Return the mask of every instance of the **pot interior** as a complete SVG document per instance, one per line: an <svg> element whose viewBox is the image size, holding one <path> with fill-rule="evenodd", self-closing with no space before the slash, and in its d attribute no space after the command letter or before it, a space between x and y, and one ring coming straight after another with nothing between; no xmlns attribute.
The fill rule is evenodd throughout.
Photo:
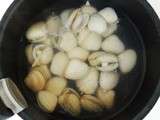
<svg viewBox="0 0 160 120"><path fill-rule="evenodd" d="M24 1L18 2L14 10L9 16L7 21L5 21L4 28L2 32L1 47L0 51L1 77L8 77L12 78L19 88L23 94L29 104L29 108L19 114L25 119L28 120L37 119L41 120L56 119L60 120L91 119L96 120L97 118L102 120L105 119L114 119L118 120L131 119L138 114L147 103L153 94L157 84L160 71L158 68L160 57L157 56L160 46L158 36L158 32L156 31L156 27L152 19L149 14L148 4L141 2L137 1L113 0L100 0L102 1L94 0L90 0L91 4L99 10L105 7L109 6L114 8L118 14L120 21L118 31L116 32L120 37L124 43L126 48L131 48L135 49L138 55L138 61L136 66L132 72L126 75L121 75L120 81L118 85L115 89L117 94L115 105L112 110L106 110L101 113L89 113L85 111L82 111L82 114L77 118L72 117L68 114L58 107L55 112L49 114L44 112L39 108L37 104L35 95L26 87L24 83L24 79L28 73L30 65L28 63L25 54L25 48L28 43L25 37L25 33L28 27L36 21L43 20L54 11L58 14L65 9L70 8L75 8L85 4L85 0L44 0L32 0Z"/></svg>

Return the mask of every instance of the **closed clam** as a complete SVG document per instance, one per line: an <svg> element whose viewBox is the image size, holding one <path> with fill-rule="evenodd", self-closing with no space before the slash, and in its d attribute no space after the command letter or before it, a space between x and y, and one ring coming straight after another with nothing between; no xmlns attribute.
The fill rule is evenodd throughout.
<svg viewBox="0 0 160 120"><path fill-rule="evenodd" d="M42 44L37 44L39 45L35 45L33 49L33 53L31 54L33 54L34 62L32 65L33 66L35 66L43 64L49 64L51 61L53 57L54 53L54 52L51 46L46 45Z"/></svg>
<svg viewBox="0 0 160 120"><path fill-rule="evenodd" d="M93 14L90 18L89 22L88 23L88 27L90 31L93 31L99 34L101 34L105 32L108 28L106 21L101 15L97 14Z"/></svg>
<svg viewBox="0 0 160 120"><path fill-rule="evenodd" d="M61 20L59 16L49 16L47 19L46 24L48 32L48 34L57 36L62 25Z"/></svg>
<svg viewBox="0 0 160 120"><path fill-rule="evenodd" d="M127 73L131 71L135 66L137 61L137 55L135 51L131 49L129 49L121 53L118 57L119 61L119 65L121 72L126 74Z"/></svg>
<svg viewBox="0 0 160 120"><path fill-rule="evenodd" d="M58 99L57 101L57 96L56 96L48 91L40 91L39 93L38 91L37 97L37 101L41 109L47 112L49 112L49 113L54 111L56 107L57 103Z"/></svg>
<svg viewBox="0 0 160 120"><path fill-rule="evenodd" d="M98 70L103 71L113 71L117 69L119 65L118 63L118 59L117 56L116 56L113 54L107 53L100 51L99 52L95 52L91 54L88 58L88 60L91 66L95 66Z"/></svg>
<svg viewBox="0 0 160 120"><path fill-rule="evenodd" d="M100 88L97 90L97 96L102 102L104 106L104 107L109 109L113 107L114 106L115 98L116 94L114 90L112 90L106 91Z"/></svg>
<svg viewBox="0 0 160 120"><path fill-rule="evenodd" d="M94 94L98 86L98 82L99 72L94 68L90 68L89 72L88 73L84 78L77 81L76 80L76 84L79 89L82 93L89 94Z"/></svg>
<svg viewBox="0 0 160 120"><path fill-rule="evenodd" d="M118 17L114 9L110 7L107 7L105 8L100 11L99 12L100 15L104 17L108 24L111 24L118 23Z"/></svg>
<svg viewBox="0 0 160 120"><path fill-rule="evenodd" d="M63 35L59 37L58 44L59 49L65 51L69 51L73 49L73 48L77 46L77 40L73 33L69 31L65 32L62 34Z"/></svg>
<svg viewBox="0 0 160 120"><path fill-rule="evenodd" d="M79 98L80 100L80 97L76 91L70 88L66 88L61 95L60 97L59 95L59 103L62 108L67 112L74 116L78 116L79 115L81 110L80 102Z"/></svg>
<svg viewBox="0 0 160 120"><path fill-rule="evenodd" d="M116 23L114 24L108 24L108 28L103 34L102 32L102 36L105 38L108 37L116 32L118 28L118 24Z"/></svg>
<svg viewBox="0 0 160 120"><path fill-rule="evenodd" d="M48 33L47 28L45 22L38 22L34 24L27 30L26 35L26 36L30 43L31 42L35 43L39 42L39 39L43 37L46 37Z"/></svg>
<svg viewBox="0 0 160 120"><path fill-rule="evenodd" d="M66 53L62 52L57 52L59 53L56 53L52 60L50 68L50 71L54 74L60 76L64 76L64 73L67 66L69 62L69 58Z"/></svg>
<svg viewBox="0 0 160 120"><path fill-rule="evenodd" d="M43 89L44 88L47 81L51 76L50 72L47 67L48 66L38 66L40 67L32 68L31 70L25 79L25 83L27 87L31 89L32 91L37 92Z"/></svg>
<svg viewBox="0 0 160 120"><path fill-rule="evenodd" d="M68 65L65 71L65 77L72 80L77 80L82 79L87 75L89 70L89 66L84 62L78 59L71 59L69 63L68 64Z"/></svg>
<svg viewBox="0 0 160 120"><path fill-rule="evenodd" d="M102 46L102 48L104 51L113 53L118 54L124 51L125 49L125 47L123 43L117 35L112 35L108 37L103 41Z"/></svg>
<svg viewBox="0 0 160 120"><path fill-rule="evenodd" d="M97 11L97 9L90 5L89 1L87 1L86 4L81 7L81 11L84 13L86 13L90 15L92 15L96 13Z"/></svg>
<svg viewBox="0 0 160 120"><path fill-rule="evenodd" d="M76 47L74 48L68 52L68 53L69 58L73 59L71 58L76 58L82 60L83 61L87 60L88 54L89 56L89 51L87 51L87 50L80 47Z"/></svg>
<svg viewBox="0 0 160 120"><path fill-rule="evenodd" d="M46 90L51 92L53 94L57 96L59 96L65 88L67 85L67 80L64 78L58 77L54 77L50 79L49 80L46 85L45 88Z"/></svg>
<svg viewBox="0 0 160 120"><path fill-rule="evenodd" d="M90 29L86 28L84 29L79 33L78 38L78 42L80 46L81 47L87 50L91 51L95 51L100 49L102 41L102 38L98 33L90 31L88 30Z"/></svg>
<svg viewBox="0 0 160 120"><path fill-rule="evenodd" d="M82 96L80 102L81 100L81 105L83 108L84 109L90 112L101 112L103 109L101 101L97 98L91 95L84 95Z"/></svg>
<svg viewBox="0 0 160 120"><path fill-rule="evenodd" d="M99 84L101 88L107 91L107 90L111 90L115 88L117 86L119 79L119 74L116 72L101 72L100 75Z"/></svg>

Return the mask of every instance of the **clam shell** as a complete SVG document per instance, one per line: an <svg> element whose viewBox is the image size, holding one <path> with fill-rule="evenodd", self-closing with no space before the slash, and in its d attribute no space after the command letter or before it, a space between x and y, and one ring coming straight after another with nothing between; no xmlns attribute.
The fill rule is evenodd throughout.
<svg viewBox="0 0 160 120"><path fill-rule="evenodd" d="M59 36L58 44L59 48L64 51L69 51L73 49L73 48L77 46L77 40L73 33L68 31L69 32L64 32L62 36L60 38Z"/></svg>
<svg viewBox="0 0 160 120"><path fill-rule="evenodd" d="M79 35L78 37L79 41L78 40L80 47L81 47L89 51L95 51L100 49L101 48L102 38L100 35L94 32L89 31L87 28L83 30L82 30Z"/></svg>
<svg viewBox="0 0 160 120"><path fill-rule="evenodd" d="M113 71L117 69L119 65L118 63L118 59L117 56L116 56L113 54L107 53L100 51L92 53L88 58L88 62L89 60L90 65L96 67L98 70L103 71Z"/></svg>
<svg viewBox="0 0 160 120"><path fill-rule="evenodd" d="M119 64L121 72L125 74L129 72L135 67L137 60L137 55L135 51L131 49L129 49L123 52L118 56L119 62Z"/></svg>
<svg viewBox="0 0 160 120"><path fill-rule="evenodd" d="M80 47L76 47L74 48L68 52L68 54L69 58L74 59L72 58L76 59L74 58L79 59L83 61L87 60L89 53L90 52Z"/></svg>
<svg viewBox="0 0 160 120"><path fill-rule="evenodd" d="M41 73L41 72L34 70L32 70L27 76L25 79L25 83L28 88L35 92L37 92L43 89L46 83L46 79L44 77Z"/></svg>
<svg viewBox="0 0 160 120"><path fill-rule="evenodd" d="M41 109L47 112L53 112L55 110L57 103L57 97L53 94L47 91L40 91L37 95L37 101Z"/></svg>
<svg viewBox="0 0 160 120"><path fill-rule="evenodd" d="M116 94L114 90L106 91L100 88L97 90L97 96L102 102L104 106L104 107L109 109L113 107L114 106L115 98Z"/></svg>
<svg viewBox="0 0 160 120"><path fill-rule="evenodd" d="M107 91L110 90L114 89L117 85L119 81L119 74L116 72L101 72L100 75L99 84L101 88Z"/></svg>
<svg viewBox="0 0 160 120"><path fill-rule="evenodd" d="M90 15L92 15L96 13L97 13L97 9L90 5L90 4L87 0L86 4L81 7L81 9L82 13L86 13Z"/></svg>
<svg viewBox="0 0 160 120"><path fill-rule="evenodd" d="M81 100L81 105L83 108L84 109L90 112L101 112L103 109L101 101L97 98L93 96L89 95L84 95L82 96L80 102Z"/></svg>
<svg viewBox="0 0 160 120"><path fill-rule="evenodd" d="M54 35L57 36L61 27L62 27L62 25L60 17L56 16L49 16L46 22L48 32L50 35Z"/></svg>
<svg viewBox="0 0 160 120"><path fill-rule="evenodd" d="M68 19L73 10L74 9L67 9L63 11L62 12L60 15L61 20L64 26L65 24L66 26L66 22Z"/></svg>
<svg viewBox="0 0 160 120"><path fill-rule="evenodd" d="M59 98L59 103L62 108L67 112L74 116L78 116L80 113L81 109L79 97L78 93L72 89L68 88L66 88L63 92L61 96Z"/></svg>
<svg viewBox="0 0 160 120"><path fill-rule="evenodd" d="M67 85L67 80L64 78L56 77L54 77L50 79L47 83L45 88L46 90L51 92L52 93L57 96L59 96L66 87Z"/></svg>
<svg viewBox="0 0 160 120"><path fill-rule="evenodd" d="M82 79L87 75L89 70L89 66L84 62L78 59L71 59L65 71L65 77L72 80L77 80Z"/></svg>
<svg viewBox="0 0 160 120"><path fill-rule="evenodd" d="M110 7L107 7L105 8L100 11L99 12L100 15L104 17L107 22L107 23L111 24L118 23L118 17L114 9Z"/></svg>
<svg viewBox="0 0 160 120"><path fill-rule="evenodd" d="M125 47L123 43L117 35L112 35L110 36L104 40L102 44L102 48L104 51L116 54L119 54L125 50Z"/></svg>
<svg viewBox="0 0 160 120"><path fill-rule="evenodd" d="M47 30L45 22L38 22L34 24L27 30L26 34L27 40L28 38L29 42L37 43L38 40L43 37L47 36L48 31Z"/></svg>
<svg viewBox="0 0 160 120"><path fill-rule="evenodd" d="M51 62L51 61L53 57L54 53L53 49L52 48L52 47L42 44L40 44L36 45L33 49L33 54L32 52L33 56L34 60L35 60L32 66L34 67L35 66L40 65L43 64L41 65L45 64L43 65L48 64Z"/></svg>
<svg viewBox="0 0 160 120"><path fill-rule="evenodd" d="M88 27L90 31L93 31L99 34L102 34L103 33L108 29L107 24L105 20L101 15L97 14L93 14L90 18L90 19L88 23Z"/></svg>
<svg viewBox="0 0 160 120"><path fill-rule="evenodd" d="M28 60L28 61L31 65L34 61L33 55L32 54L34 45L32 44L31 44L27 46L25 50L26 56Z"/></svg>
<svg viewBox="0 0 160 120"><path fill-rule="evenodd" d="M88 75L86 75L83 79L76 81L76 85L82 93L89 94L94 94L98 86L98 82L99 72L94 68L90 68L89 73L88 71Z"/></svg>
<svg viewBox="0 0 160 120"><path fill-rule="evenodd" d="M67 66L69 62L69 58L66 53L62 52L57 52L59 53L56 53L51 63L50 70L53 74L60 76L64 76L64 73Z"/></svg>

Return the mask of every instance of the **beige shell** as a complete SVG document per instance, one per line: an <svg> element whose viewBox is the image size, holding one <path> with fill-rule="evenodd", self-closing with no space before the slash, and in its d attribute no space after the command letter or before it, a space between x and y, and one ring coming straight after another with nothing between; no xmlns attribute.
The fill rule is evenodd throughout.
<svg viewBox="0 0 160 120"><path fill-rule="evenodd" d="M42 65L37 67L31 69L31 70L27 76L26 75L25 82L26 86L32 90L32 91L36 92L42 90L44 88L47 81L47 80L51 78L51 74L47 66L46 65Z"/></svg>
<svg viewBox="0 0 160 120"><path fill-rule="evenodd" d="M39 39L43 37L47 36L48 31L47 30L45 22L38 22L34 24L27 30L26 35L26 36L30 43L31 42L35 43L39 42Z"/></svg>
<svg viewBox="0 0 160 120"><path fill-rule="evenodd" d="M45 111L51 113L49 112L53 112L55 110L57 103L58 99L57 101L57 96L56 96L48 91L40 91L37 95L37 101L40 108Z"/></svg>
<svg viewBox="0 0 160 120"><path fill-rule="evenodd" d="M77 92L74 90L70 88L66 88L63 92L61 96L59 98L59 103L62 108L67 112L74 116L78 116L80 113L81 109L80 102L79 98L80 98Z"/></svg>
<svg viewBox="0 0 160 120"><path fill-rule="evenodd" d="M87 50L91 51L95 51L100 49L101 48L102 38L100 35L94 32L89 31L86 27L85 29L82 30L78 36L78 42L80 46L81 47Z"/></svg>
<svg viewBox="0 0 160 120"><path fill-rule="evenodd" d="M90 52L80 47L76 47L74 48L68 52L68 54L69 58L73 59L74 58L79 59L83 61L87 60L89 53Z"/></svg>
<svg viewBox="0 0 160 120"><path fill-rule="evenodd" d="M63 11L62 12L60 15L61 20L64 26L65 24L66 26L66 23L70 15L73 11L73 9L67 9Z"/></svg>
<svg viewBox="0 0 160 120"><path fill-rule="evenodd" d="M89 73L88 71L88 75L86 75L83 79L76 81L76 85L82 93L89 94L94 94L98 86L98 82L99 72L94 68L90 68Z"/></svg>
<svg viewBox="0 0 160 120"><path fill-rule="evenodd" d="M49 16L46 22L48 33L48 34L58 36L59 31L62 26L61 20L60 17L56 16Z"/></svg>
<svg viewBox="0 0 160 120"><path fill-rule="evenodd" d="M105 32L108 28L107 24L105 20L101 15L97 14L93 14L90 18L89 22L88 23L88 27L90 31L93 31L99 34L101 34Z"/></svg>
<svg viewBox="0 0 160 120"><path fill-rule="evenodd" d="M27 46L25 50L26 56L28 60L28 61L31 65L34 61L33 54L32 54L34 46L35 45L31 44Z"/></svg>
<svg viewBox="0 0 160 120"><path fill-rule="evenodd" d="M51 92L52 93L57 96L59 96L66 87L67 85L67 80L64 78L56 77L54 77L50 79L47 83L45 87L46 90Z"/></svg>
<svg viewBox="0 0 160 120"><path fill-rule="evenodd" d="M69 62L69 58L66 53L62 52L57 52L59 53L56 53L52 60L50 68L50 71L54 74L60 76L64 76L64 73L67 66Z"/></svg>
<svg viewBox="0 0 160 120"><path fill-rule="evenodd" d="M119 64L121 72L125 74L129 72L135 67L137 60L137 54L134 50L130 49L127 50L123 52L118 56L119 62Z"/></svg>
<svg viewBox="0 0 160 120"><path fill-rule="evenodd" d="M116 94L114 90L106 91L100 88L97 90L97 96L102 102L104 106L104 107L109 109L113 107L114 106L115 98Z"/></svg>
<svg viewBox="0 0 160 120"><path fill-rule="evenodd" d="M58 46L60 49L61 50L65 51L69 51L73 49L73 48L77 46L77 40L73 33L68 31L66 33L65 31L62 35L61 37L60 35L58 42Z"/></svg>
<svg viewBox="0 0 160 120"><path fill-rule="evenodd" d="M37 44L39 45L35 45L33 49L33 53L31 54L33 54L34 62L32 65L33 67L38 65L45 64L49 64L51 61L53 57L54 53L54 52L51 46L46 45L42 44Z"/></svg>
<svg viewBox="0 0 160 120"><path fill-rule="evenodd" d="M118 24L116 23L114 24L108 24L108 28L103 34L102 32L102 36L105 38L108 37L116 32L118 28Z"/></svg>
<svg viewBox="0 0 160 120"><path fill-rule="evenodd" d="M99 84L101 88L107 91L107 90L111 90L115 88L117 85L119 81L119 74L116 72L101 72L100 75Z"/></svg>
<svg viewBox="0 0 160 120"><path fill-rule="evenodd" d="M111 24L118 23L118 17L114 9L110 7L107 7L105 8L100 11L99 10L99 14L103 16L107 22L107 23Z"/></svg>
<svg viewBox="0 0 160 120"><path fill-rule="evenodd" d="M102 48L104 51L116 54L119 54L125 50L125 47L123 43L117 35L112 35L110 36L104 40L102 44Z"/></svg>
<svg viewBox="0 0 160 120"><path fill-rule="evenodd" d="M81 7L81 9L82 13L86 13L90 15L92 15L96 13L97 13L97 9L90 5L90 4L87 0L86 4Z"/></svg>
<svg viewBox="0 0 160 120"><path fill-rule="evenodd" d="M118 59L117 56L116 56L113 54L107 53L100 51L96 52L95 52L91 54L88 58L88 60L91 66L95 66L98 70L103 71L113 71L117 69L119 65L118 63Z"/></svg>
<svg viewBox="0 0 160 120"><path fill-rule="evenodd" d="M82 96L80 102L81 100L81 105L83 108L84 109L90 112L101 112L103 109L101 101L97 98L93 96L89 95L84 95Z"/></svg>
<svg viewBox="0 0 160 120"><path fill-rule="evenodd" d="M72 80L77 80L82 79L87 75L89 70L89 66L84 62L78 59L71 59L65 71L65 77Z"/></svg>

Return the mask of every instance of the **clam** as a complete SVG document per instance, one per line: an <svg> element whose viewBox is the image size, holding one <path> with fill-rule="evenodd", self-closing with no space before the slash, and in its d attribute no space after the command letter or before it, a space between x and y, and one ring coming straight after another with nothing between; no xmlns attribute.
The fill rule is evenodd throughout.
<svg viewBox="0 0 160 120"><path fill-rule="evenodd" d="M101 34L105 32L108 28L107 24L105 20L101 15L97 14L93 14L90 18L89 22L88 23L88 27L90 31L93 31L99 34Z"/></svg>
<svg viewBox="0 0 160 120"><path fill-rule="evenodd" d="M66 68L69 62L69 58L66 53L62 52L57 52L59 53L56 53L52 60L50 68L50 71L54 74L59 76L63 76Z"/></svg>
<svg viewBox="0 0 160 120"><path fill-rule="evenodd" d="M98 82L99 72L94 68L90 68L89 72L88 73L83 79L76 81L76 84L79 89L82 93L89 94L94 94L98 86Z"/></svg>
<svg viewBox="0 0 160 120"><path fill-rule="evenodd" d="M97 9L90 5L89 1L87 1L86 4L81 7L81 9L82 13L86 13L90 15L92 15L96 13L97 13Z"/></svg>
<svg viewBox="0 0 160 120"><path fill-rule="evenodd" d="M27 46L25 50L26 56L28 60L28 61L31 65L34 61L33 54L32 54L34 46L35 45L31 44Z"/></svg>
<svg viewBox="0 0 160 120"><path fill-rule="evenodd" d="M59 96L66 87L67 85L67 80L64 78L58 77L54 77L50 79L47 83L45 87L46 90L51 92L53 94L57 96Z"/></svg>
<svg viewBox="0 0 160 120"><path fill-rule="evenodd" d="M82 79L87 75L89 70L89 66L84 62L78 59L71 59L69 63L68 64L68 65L65 71L65 77L72 80L77 80Z"/></svg>
<svg viewBox="0 0 160 120"><path fill-rule="evenodd" d="M81 110L80 101L79 99L80 97L76 91L70 88L66 88L63 92L61 96L59 96L59 103L62 108L67 112L74 116L78 116L79 115Z"/></svg>
<svg viewBox="0 0 160 120"><path fill-rule="evenodd" d="M125 47L123 43L117 35L112 35L108 37L103 41L102 45L102 49L107 52L116 53L114 54L119 54L125 50Z"/></svg>
<svg viewBox="0 0 160 120"><path fill-rule="evenodd" d="M97 98L91 95L83 95L80 100L81 104L81 105L83 108L84 109L90 112L101 112L103 109L101 101Z"/></svg>
<svg viewBox="0 0 160 120"><path fill-rule="evenodd" d="M45 22L38 22L34 24L27 30L26 35L26 36L30 43L31 42L35 43L39 42L39 39L43 37L46 37L48 33L47 28Z"/></svg>
<svg viewBox="0 0 160 120"><path fill-rule="evenodd" d="M25 79L25 83L27 87L31 89L32 91L37 92L41 90L45 87L46 82L50 77L51 75L47 67L48 66L39 66L41 67L32 68L32 69L29 73Z"/></svg>
<svg viewBox="0 0 160 120"><path fill-rule="evenodd" d="M84 28L86 28L84 27L88 24L89 18L89 14L80 12L78 12L78 13L72 24L72 31L76 32L75 33L79 32Z"/></svg>
<svg viewBox="0 0 160 120"><path fill-rule="evenodd" d="M49 112L49 113L54 111L56 107L57 103L58 99L57 101L57 96L56 96L48 91L40 91L39 93L38 91L37 97L37 101L41 109L47 112Z"/></svg>
<svg viewBox="0 0 160 120"><path fill-rule="evenodd" d="M49 16L46 22L48 33L48 34L57 36L62 25L60 17L56 16Z"/></svg>
<svg viewBox="0 0 160 120"><path fill-rule="evenodd" d="M118 63L118 59L117 56L116 56L113 54L107 53L100 51L92 53L88 58L88 62L89 60L90 65L96 67L98 70L103 71L113 71L117 69L119 65Z"/></svg>
<svg viewBox="0 0 160 120"><path fill-rule="evenodd" d="M76 47L74 48L68 52L68 54L69 58L73 59L74 58L79 59L83 61L87 60L89 54L89 50L88 52L87 50L80 47Z"/></svg>
<svg viewBox="0 0 160 120"><path fill-rule="evenodd" d="M78 42L80 46L81 47L87 50L91 51L95 51L100 49L102 41L102 38L98 33L90 31L86 28L84 29L80 32L80 33L78 37Z"/></svg>
<svg viewBox="0 0 160 120"><path fill-rule="evenodd" d="M74 9L67 9L63 11L62 12L60 15L61 20L64 26L65 24L66 26L66 22L68 19L73 10Z"/></svg>
<svg viewBox="0 0 160 120"><path fill-rule="evenodd" d="M32 66L35 66L43 64L49 64L51 61L53 57L54 53L54 52L51 46L46 45L42 44L37 44L39 45L35 45L33 49L33 53L31 54L33 54L34 62Z"/></svg>
<svg viewBox="0 0 160 120"><path fill-rule="evenodd" d="M108 24L111 24L118 23L118 17L114 9L110 7L107 7L105 8L100 11L99 12L100 15L104 17Z"/></svg>
<svg viewBox="0 0 160 120"><path fill-rule="evenodd" d="M112 90L106 91L100 88L97 90L97 96L102 102L104 106L104 107L109 109L113 107L114 106L115 98L116 94L114 90Z"/></svg>
<svg viewBox="0 0 160 120"><path fill-rule="evenodd" d="M111 90L115 88L117 86L119 79L119 74L116 72L101 72L100 75L99 83L101 88L107 91L107 90Z"/></svg>
<svg viewBox="0 0 160 120"><path fill-rule="evenodd" d="M118 57L119 61L119 65L121 72L126 74L127 73L131 71L135 66L137 61L137 55L135 51L131 49L129 49L121 53Z"/></svg>
<svg viewBox="0 0 160 120"><path fill-rule="evenodd" d="M117 28L118 30L118 25L116 24L108 24L108 29L103 33L102 34L103 37L105 38L110 36L111 35L115 32L116 32Z"/></svg>
<svg viewBox="0 0 160 120"><path fill-rule="evenodd" d="M60 35L58 42L58 46L60 49L61 50L65 51L69 51L73 49L73 48L77 46L77 40L73 33L68 31L66 33L65 31L61 37Z"/></svg>

